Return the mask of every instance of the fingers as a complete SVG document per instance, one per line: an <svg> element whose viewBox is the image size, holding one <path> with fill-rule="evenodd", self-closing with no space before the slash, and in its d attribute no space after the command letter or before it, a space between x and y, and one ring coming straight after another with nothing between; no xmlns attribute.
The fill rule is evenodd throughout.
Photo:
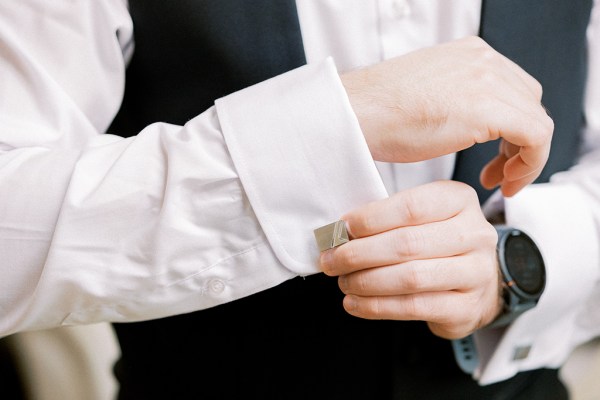
<svg viewBox="0 0 600 400"><path fill-rule="evenodd" d="M512 196L539 176L549 157L554 126L541 103L535 105L515 99L513 103L500 102L486 108L495 108L495 112L488 112L488 132L490 136L480 142L501 138L501 143L499 155L490 161L481 171L480 179L483 186L490 189L500 185L505 196Z"/></svg>
<svg viewBox="0 0 600 400"><path fill-rule="evenodd" d="M415 320L426 321L439 329L433 332L441 337L456 338L465 336L491 320L493 316L487 318L487 312L483 311L484 306L479 302L480 298L470 293L464 293L449 291L445 292L433 292L416 295L406 295L382 297L360 297L353 295L345 296L343 303L344 309L350 314L357 317L368 319Z"/></svg>
<svg viewBox="0 0 600 400"><path fill-rule="evenodd" d="M470 187L462 183L449 181L438 181L401 192L387 199L371 203L346 215L345 219L353 238L350 242L321 254L320 265L322 271L331 276L345 275L359 270L397 264L415 260L434 259L467 253L481 246L495 248L497 233L483 217L475 191Z"/></svg>
<svg viewBox="0 0 600 400"><path fill-rule="evenodd" d="M483 187L490 190L501 184L504 178L504 166L508 158L504 154L500 154L492 159L489 163L485 165L481 172L480 177L480 181Z"/></svg>
<svg viewBox="0 0 600 400"><path fill-rule="evenodd" d="M524 187L533 182L541 173L550 153L553 124L545 112L544 113L545 124L538 125L546 132L541 134L542 140L539 144L521 145L508 141L512 139L516 142L525 143L527 141L521 141L520 137L513 134L500 134L505 137L501 141L499 154L486 165L481 172L480 179L482 184L485 188L490 189L500 185L505 196L509 197L515 194ZM540 113L545 109L540 104L538 112Z"/></svg>
<svg viewBox="0 0 600 400"><path fill-rule="evenodd" d="M515 104L510 104L508 108L501 109L495 114L496 121L491 123L501 127L498 136L502 138L500 148L499 155L490 161L481 172L480 179L483 186L490 189L500 185L504 195L510 197L527 185L531 183L539 176L549 157L552 135L554 127L553 122L546 112L541 103L527 109L527 104L524 103L520 105L515 100Z"/></svg>
<svg viewBox="0 0 600 400"><path fill-rule="evenodd" d="M458 182L440 181L401 192L387 199L375 202L349 213L344 217L354 238L349 242L321 254L321 269L329 276L339 276L339 286L346 295L344 305L346 311L355 316L370 319L418 320L428 321L439 336L450 337L475 329L483 320L488 322L497 312L499 279L495 248L497 240L496 230L483 218L476 194L471 187ZM514 150L509 146L505 151L509 155Z"/></svg>
<svg viewBox="0 0 600 400"><path fill-rule="evenodd" d="M493 140L499 137L514 146L514 152L501 151L500 156L491 161L481 173L481 180L484 187L491 188L500 185L505 196L511 196L538 177L548 158L553 130L553 123L541 101L543 91L540 83L511 60L490 48L487 44L479 43L479 54L483 56L483 64L489 73L482 76L493 76L488 81L497 83L488 87L490 96L480 104L476 115L485 120L488 126L486 138L477 142ZM498 78L504 85L497 85Z"/></svg>
<svg viewBox="0 0 600 400"><path fill-rule="evenodd" d="M476 288L485 280L494 279L496 274L493 268L483 267L493 263L489 260L485 260L483 254L468 257L458 256L437 259L417 260L395 265L379 268L368 269L355 272L348 275L340 276L339 280L339 286L343 293L361 296L389 296L439 291L468 291Z"/></svg>
<svg viewBox="0 0 600 400"><path fill-rule="evenodd" d="M417 320L426 321L434 334L448 339L463 337L491 322L501 310L502 304L499 293L499 286L496 278L489 280L482 285L480 290L462 291L434 291L384 296L361 296L353 294L346 295L343 301L343 308L350 314L357 317L368 319L409 320Z"/></svg>
<svg viewBox="0 0 600 400"><path fill-rule="evenodd" d="M467 236L471 234L456 228L456 223L434 222L428 224L404 227L384 232L380 234L352 240L344 245L328 251L324 255L321 259L321 268L326 274L334 276L345 274L364 269L401 263L417 259L427 259L443 257L450 255L461 254L470 250L471 242ZM448 240L451 236L455 240Z"/></svg>
<svg viewBox="0 0 600 400"><path fill-rule="evenodd" d="M522 165L523 163L521 153L513 158L509 159L505 165L504 170L505 179L501 184L501 189L505 197L511 197L517 193L526 186L534 182L534 181L540 174L543 168L544 164L540 165L536 168L531 168L529 173L519 178L512 180L510 179L511 169L516 167L518 171L523 169ZM514 175L521 176L521 172L518 172Z"/></svg>
<svg viewBox="0 0 600 400"><path fill-rule="evenodd" d="M491 190L497 186L501 187L502 192L505 197L511 197L517 193L526 186L533 182L540 174L542 170L542 166L521 178L514 180L509 180L504 176L508 159L503 155L498 155L489 163L484 168L480 176L480 180L483 187Z"/></svg>
<svg viewBox="0 0 600 400"><path fill-rule="evenodd" d="M341 246L322 253L320 262L322 271L329 275L336 276L347 274L362 269L395 264L413 260L446 257L464 253L472 250L472 246L481 242L482 238L487 238L495 244L496 234L482 216L477 197L473 189L463 183L448 181L438 181L401 192L387 199L371 203L344 216L353 240Z"/></svg>
<svg viewBox="0 0 600 400"><path fill-rule="evenodd" d="M461 183L449 181L437 181L400 192L387 199L370 203L343 216L342 220L346 221L349 234L354 238L361 238L373 235L399 227L411 226L446 220L456 215L464 209L466 203L471 202L478 204L476 193L469 187Z"/></svg>
<svg viewBox="0 0 600 400"><path fill-rule="evenodd" d="M362 297L351 295L345 297L343 303L345 310L352 315L368 319L422 320L444 323L450 320L449 315L455 315L458 311L458 306L461 301L461 293L453 292L432 292L415 295L411 294L406 295L371 297Z"/></svg>

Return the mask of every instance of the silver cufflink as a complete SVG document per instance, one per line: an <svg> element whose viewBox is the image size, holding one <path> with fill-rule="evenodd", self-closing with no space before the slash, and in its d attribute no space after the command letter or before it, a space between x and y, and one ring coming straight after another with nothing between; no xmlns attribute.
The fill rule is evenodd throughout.
<svg viewBox="0 0 600 400"><path fill-rule="evenodd" d="M525 345L527 346L519 346L514 349L513 359L514 361L521 360L527 358L531 350L532 345L531 347L530 345Z"/></svg>
<svg viewBox="0 0 600 400"><path fill-rule="evenodd" d="M321 252L330 249L334 248L348 242L349 240L345 222L341 220L321 227L314 230L314 234L317 242L318 247Z"/></svg>

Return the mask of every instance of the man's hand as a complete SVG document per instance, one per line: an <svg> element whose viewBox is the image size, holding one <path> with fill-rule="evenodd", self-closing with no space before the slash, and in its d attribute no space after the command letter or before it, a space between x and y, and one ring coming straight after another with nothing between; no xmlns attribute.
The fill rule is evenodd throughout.
<svg viewBox="0 0 600 400"><path fill-rule="evenodd" d="M341 77L372 154L377 161L410 162L425 160L464 149L476 144L502 138L498 155L482 170L481 179L483 186L490 189L500 184L505 196L511 196L538 177L548 158L554 124L541 104L542 89L539 83L514 63L497 52L479 38L472 37L424 49L365 68L346 73Z"/></svg>
<svg viewBox="0 0 600 400"><path fill-rule="evenodd" d="M501 307L499 288L500 281L496 256L497 231L483 217L475 191L465 184L451 181L439 181L401 192L387 199L371 203L342 217L353 240L341 246L323 253L321 257L321 267L325 274L339 277L339 286L346 295L343 305L347 312L356 316L369 319L421 320L428 322L430 328L436 335L446 338L460 338L489 323L499 314Z"/></svg>

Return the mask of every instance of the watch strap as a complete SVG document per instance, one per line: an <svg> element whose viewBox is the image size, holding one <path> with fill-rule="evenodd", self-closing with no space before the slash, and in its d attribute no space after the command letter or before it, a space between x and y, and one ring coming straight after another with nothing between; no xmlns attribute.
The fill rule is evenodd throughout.
<svg viewBox="0 0 600 400"><path fill-rule="evenodd" d="M522 314L526 311L534 307L536 303L525 303L521 304L514 304L509 307L505 307L504 312L495 320L487 327L492 328L503 327L508 325L516 319Z"/></svg>
<svg viewBox="0 0 600 400"><path fill-rule="evenodd" d="M462 371L468 374L472 374L479 364L479 360L473 334L460 339L455 339L451 341L456 361Z"/></svg>

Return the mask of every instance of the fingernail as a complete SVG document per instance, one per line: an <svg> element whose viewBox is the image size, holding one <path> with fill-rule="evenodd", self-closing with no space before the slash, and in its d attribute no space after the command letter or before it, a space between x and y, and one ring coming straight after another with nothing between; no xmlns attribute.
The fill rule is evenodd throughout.
<svg viewBox="0 0 600 400"><path fill-rule="evenodd" d="M343 275L338 278L338 284L340 288L342 291L343 293L347 288L348 284L348 280L346 275Z"/></svg>
<svg viewBox="0 0 600 400"><path fill-rule="evenodd" d="M333 257L333 249L331 249L321 253L320 260L321 269L325 271L329 270L332 263Z"/></svg>
<svg viewBox="0 0 600 400"><path fill-rule="evenodd" d="M356 297L352 295L349 295L344 298L344 306L346 310L351 311L355 310L357 307L357 301Z"/></svg>

